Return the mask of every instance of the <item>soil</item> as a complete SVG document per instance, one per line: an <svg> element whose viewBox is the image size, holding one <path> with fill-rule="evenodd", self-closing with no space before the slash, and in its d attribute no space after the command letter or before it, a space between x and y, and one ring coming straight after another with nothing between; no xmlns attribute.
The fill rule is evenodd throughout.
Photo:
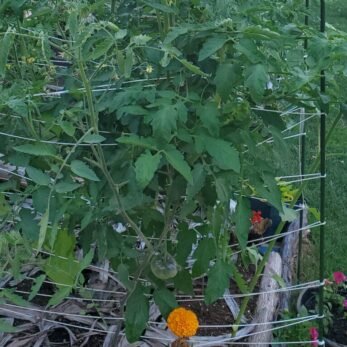
<svg viewBox="0 0 347 347"><path fill-rule="evenodd" d="M203 325L233 325L234 319L225 301L221 299L210 305L206 305L203 301L187 301L182 303L182 305L193 310L198 316ZM72 322L62 317L56 317L56 321L81 326L81 329L77 327L68 327L80 339L72 346L97 347L102 347L105 335L97 335L89 336L89 340L85 344L85 340L89 332L82 328L86 326L75 321ZM71 347L69 335L66 329L58 327L48 333L49 346ZM40 289L39 294L31 302L44 308L46 307L50 298L55 292L54 286L50 284L44 283ZM231 327L226 328L199 328L197 335L202 336L216 336L231 333ZM33 280L24 280L12 288L24 292L31 292L33 283ZM203 294L206 288L207 282L207 278L201 278L195 282L195 294ZM244 267L239 269L243 276L246 282L250 282L255 272L255 268L251 266L246 270ZM247 319L251 321L257 300L257 296L252 296L248 308L248 310L245 314ZM240 294L238 286L233 280L230 280L230 293L235 294ZM23 321L15 320L13 324L17 326L27 323ZM28 294L16 293L26 299L28 298ZM236 302L240 305L242 299L236 298ZM31 333L33 334L39 332L34 329ZM97 316L97 311L92 313ZM36 276L41 275L38 272Z"/></svg>

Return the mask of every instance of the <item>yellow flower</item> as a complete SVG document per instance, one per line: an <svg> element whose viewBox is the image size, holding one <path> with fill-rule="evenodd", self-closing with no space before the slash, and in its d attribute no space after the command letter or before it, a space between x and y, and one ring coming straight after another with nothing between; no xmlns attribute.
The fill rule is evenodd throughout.
<svg viewBox="0 0 347 347"><path fill-rule="evenodd" d="M178 337L187 337L194 336L198 330L199 324L196 314L192 311L182 307L180 307L173 310L169 315L167 321L168 328Z"/></svg>
<svg viewBox="0 0 347 347"><path fill-rule="evenodd" d="M146 73L151 74L153 72L153 68L149 63L146 68Z"/></svg>

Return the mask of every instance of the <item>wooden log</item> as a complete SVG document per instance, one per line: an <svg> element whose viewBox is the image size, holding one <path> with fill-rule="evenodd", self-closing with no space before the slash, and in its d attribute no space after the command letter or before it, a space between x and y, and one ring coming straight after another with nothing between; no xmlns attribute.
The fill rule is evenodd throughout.
<svg viewBox="0 0 347 347"><path fill-rule="evenodd" d="M261 292L270 292L270 293L261 294L258 299L255 318L252 323L262 323L254 328L253 335L249 339L253 346L258 347L270 346L264 343L272 341L272 331L271 333L272 323L266 324L262 324L268 322L272 322L276 314L279 297L279 293L274 293L272 292L280 287L275 277L277 276L281 276L282 272L282 260L280 255L276 252L272 252L269 257L269 259L264 271L259 290Z"/></svg>
<svg viewBox="0 0 347 347"><path fill-rule="evenodd" d="M286 287L292 286L296 276L296 270L298 255L298 248L299 232L295 232L286 235L283 242L283 246L281 250L282 262L282 277ZM279 301L279 312L283 312L289 308L290 297L291 293L290 290L285 292L281 293ZM300 229L300 217L299 217L288 226L288 232ZM303 212L303 223L302 227L305 227L307 224L307 212L305 209Z"/></svg>

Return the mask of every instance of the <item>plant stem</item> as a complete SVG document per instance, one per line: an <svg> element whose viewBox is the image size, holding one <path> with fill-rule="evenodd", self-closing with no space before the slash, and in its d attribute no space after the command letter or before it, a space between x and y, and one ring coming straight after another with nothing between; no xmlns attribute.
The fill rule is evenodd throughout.
<svg viewBox="0 0 347 347"><path fill-rule="evenodd" d="M119 209L121 213L124 218L130 225L134 230L139 238L145 243L150 252L154 251L151 243L143 233L137 225L130 217L125 210L122 203L119 191L119 186L114 182L112 177L107 167L107 164L100 144L95 145L97 146L92 146L93 152L107 181L118 204ZM93 99L92 90L90 83L85 72L81 57L81 53L79 50L78 55L78 64L81 76L82 82L86 91L87 102L89 111L89 117L90 123L93 127L96 134L100 133L99 132L98 127L98 116L95 110Z"/></svg>

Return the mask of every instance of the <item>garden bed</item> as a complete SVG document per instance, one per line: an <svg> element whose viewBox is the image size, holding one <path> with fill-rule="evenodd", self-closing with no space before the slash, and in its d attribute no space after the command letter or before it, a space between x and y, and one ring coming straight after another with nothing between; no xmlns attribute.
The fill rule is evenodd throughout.
<svg viewBox="0 0 347 347"><path fill-rule="evenodd" d="M91 290L101 290L94 293L95 304L92 299L85 301L85 289L83 296L78 295L78 290L68 299L51 309L45 309L56 289L54 285L49 282L43 284L27 309L21 307L20 296L27 300L33 288L33 283L42 274L34 267L30 267L24 273L28 278L16 281L8 277L5 287L13 289L18 297L8 306L0 305L0 312L3 317L12 320L13 325L24 331L14 334L3 334L4 341L20 343L21 340L30 345L30 336L45 335L52 345L58 344L62 346L105 346L105 334L110 344L118 334L119 346L127 346L126 339L121 335L124 328L122 323L114 325L107 320L103 323L95 317L120 317L120 305L111 301L120 302L124 297L125 291L111 278L103 276L106 281L99 281L103 274L102 268L99 272L85 271L85 277ZM197 315L202 326L193 339L197 345L222 346L221 341L231 339L231 332L241 300L242 295L236 283L232 280L226 296L209 305L203 302L203 297L207 278L203 277L195 281L197 295L192 297L184 296L177 297L179 304L194 311ZM164 346L174 339L173 335L167 330L161 314L156 307L151 305L150 321L156 322L142 335L146 337L142 345L155 341ZM256 311L262 296L252 295L242 325L248 322L254 325L239 328L237 341L243 342L242 335L252 334L260 317ZM287 230L289 234L280 239L281 250L288 248L287 242L291 242L290 248L293 248L293 236L298 233L289 233L298 228L298 219L290 224ZM255 266L250 266L247 270L239 268L247 283L254 277ZM272 312L267 312L270 321L276 320L278 313L276 303ZM270 296L279 300L279 294L273 293L266 296L267 301ZM290 259L284 259L283 264L292 264ZM262 291L259 282L254 292ZM42 330L37 327L41 325L51 324ZM290 278L285 280L287 287L291 285ZM288 295L280 301L288 300ZM36 324L28 325L28 321ZM293 258L293 253L287 255ZM271 328L271 324L269 324L266 328ZM99 333L103 329L105 333Z"/></svg>

